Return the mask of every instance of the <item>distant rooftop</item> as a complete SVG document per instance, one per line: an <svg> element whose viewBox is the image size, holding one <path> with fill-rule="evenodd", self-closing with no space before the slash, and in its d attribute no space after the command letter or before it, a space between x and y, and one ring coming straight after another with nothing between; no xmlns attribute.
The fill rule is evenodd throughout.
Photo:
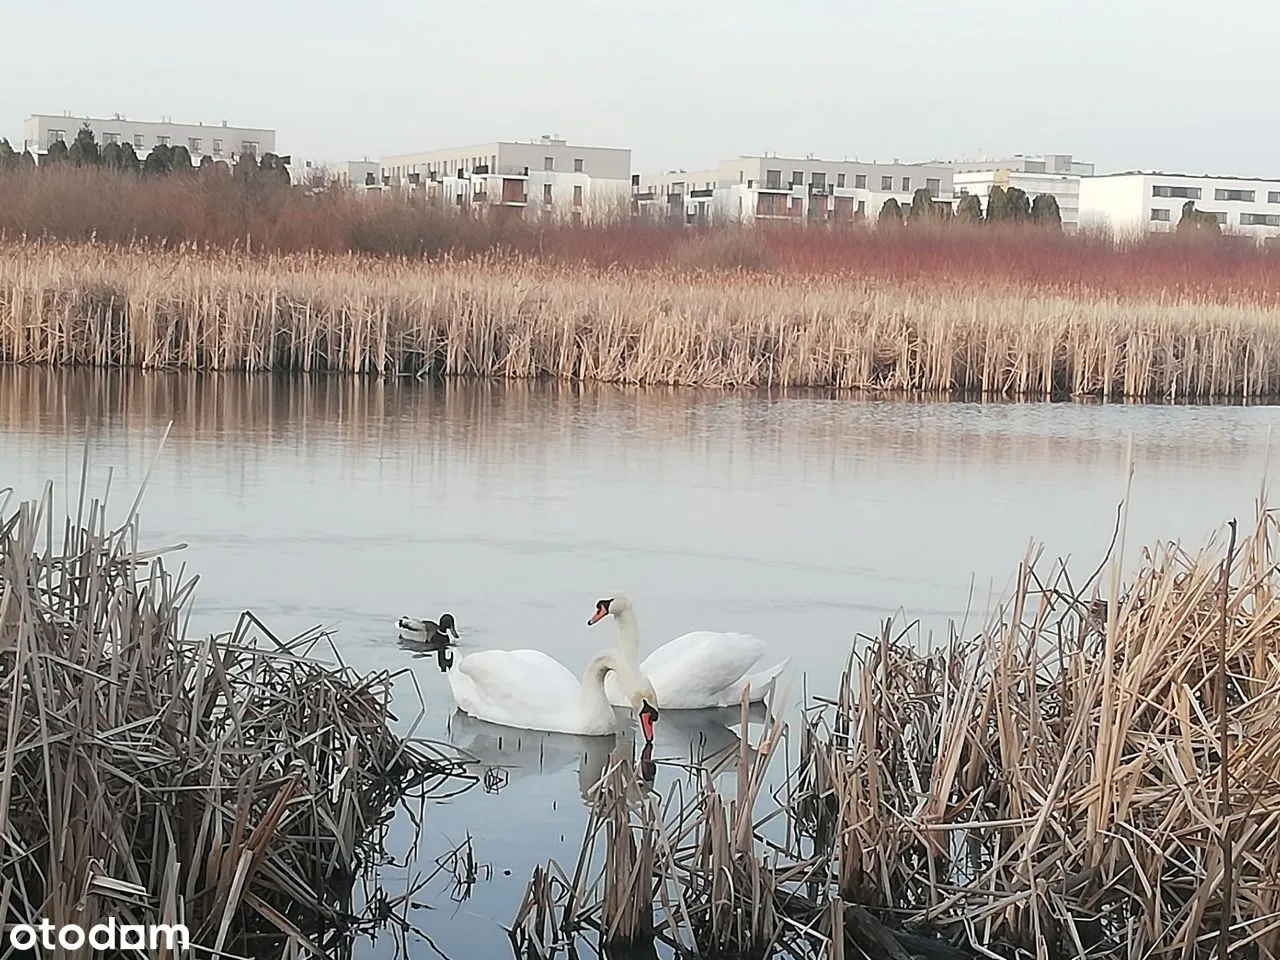
<svg viewBox="0 0 1280 960"><path fill-rule="evenodd" d="M1280 183L1280 177L1241 176L1205 173L1195 174L1176 172L1133 170L1129 170L1097 175L1101 177L1144 176L1168 178L1231 180L1246 182L1257 182Z"/></svg>

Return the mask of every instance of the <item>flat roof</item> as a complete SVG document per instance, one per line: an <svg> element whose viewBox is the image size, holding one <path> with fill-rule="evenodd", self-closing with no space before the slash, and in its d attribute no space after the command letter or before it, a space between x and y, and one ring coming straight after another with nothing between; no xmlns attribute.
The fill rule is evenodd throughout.
<svg viewBox="0 0 1280 960"><path fill-rule="evenodd" d="M261 128L230 123L229 121L220 121L216 123L205 123L201 121L147 120L136 120L121 116L101 117L60 114L29 114L27 120L73 121L97 123L123 123L160 126L175 126L202 127L206 129L231 129L245 131L272 133L279 132L274 128Z"/></svg>
<svg viewBox="0 0 1280 960"><path fill-rule="evenodd" d="M1200 174L1194 174L1174 172L1131 170L1101 174L1096 174L1094 178L1111 177L1136 176L1171 178L1223 180L1232 180L1246 182L1257 182L1280 183L1280 177L1275 178L1240 176L1204 173Z"/></svg>

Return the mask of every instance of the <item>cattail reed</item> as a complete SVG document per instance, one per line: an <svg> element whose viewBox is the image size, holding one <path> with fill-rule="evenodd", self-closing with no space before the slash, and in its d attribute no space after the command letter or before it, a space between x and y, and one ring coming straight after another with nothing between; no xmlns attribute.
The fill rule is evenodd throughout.
<svg viewBox="0 0 1280 960"><path fill-rule="evenodd" d="M941 649L923 650L886 623L878 635L860 638L836 695L804 711L797 768L786 776L776 807L755 787L762 769L740 762L737 797L727 802L709 780L691 798L674 788L658 830L655 928L673 943L702 954L763 956L779 942L794 956L841 956L847 946L871 957L931 956L1208 958L1218 953L1265 958L1280 956L1280 820L1280 566L1280 517L1261 507L1252 531L1192 554L1173 543L1146 551L1131 579L1122 584L1115 565L1105 601L1092 581L1074 586L1064 565L1039 570L1028 556L1003 611L974 639L953 636ZM577 890L575 916L593 917L598 887ZM796 827L783 843L764 828L771 816L784 815Z"/></svg>
<svg viewBox="0 0 1280 960"><path fill-rule="evenodd" d="M1253 399L1280 396L1280 305L1262 299L1109 295L976 280L942 283L870 276L663 270L593 270L525 260L487 259L431 263L338 256L253 256L229 253L11 243L0 249L0 360L19 364L250 371L286 370L516 379L548 378L665 385L815 387L940 395L1040 398Z"/></svg>
<svg viewBox="0 0 1280 960"><path fill-rule="evenodd" d="M140 551L136 514L112 529L100 501L83 501L56 537L48 496L0 517L0 737L5 746L0 776L0 820L6 840L0 852L0 879L7 922L93 925L110 916L131 924L184 923L193 946L228 955L277 955L309 943L320 955L340 950L355 921L354 886L382 855L388 813L409 794L422 795L465 773L459 763L429 745L403 740L388 729L390 675L360 677L338 665L323 633L282 642L246 612L232 633L193 640L183 634L194 581L172 577L158 551Z"/></svg>

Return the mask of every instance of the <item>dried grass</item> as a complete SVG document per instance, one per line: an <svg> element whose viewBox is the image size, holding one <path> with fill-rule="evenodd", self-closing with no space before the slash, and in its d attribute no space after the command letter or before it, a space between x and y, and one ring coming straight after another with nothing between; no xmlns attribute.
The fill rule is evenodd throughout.
<svg viewBox="0 0 1280 960"><path fill-rule="evenodd" d="M272 257L81 246L11 244L0 249L0 362L218 370L327 370L374 374L411 373L484 378L593 380L637 384L810 387L1034 398L1084 396L1173 400L1280 396L1280 307L1245 301L1127 299L1039 292L1023 287L714 272L594 271L507 260L448 262L440 265L346 257Z"/></svg>
<svg viewBox="0 0 1280 960"><path fill-rule="evenodd" d="M632 814L636 827L654 833L655 930L689 931L690 947L708 954L765 956L759 944L770 936L794 955L840 956L846 948L873 958L986 956L1050 958L1280 956L1280 571L1280 516L1261 508L1253 532L1192 554L1171 543L1148 550L1122 592L1114 562L1108 601L1099 600L1092 582L1076 588L1060 564L1044 579L1029 553L1007 608L981 636L926 653L886 625L844 672L837 699L811 708L802 729L798 767L782 792L781 804L795 830L784 844L770 838L751 766L741 762L735 814L707 795L682 803L677 794L661 816L654 801ZM594 922L602 897L575 892L558 919L559 936Z"/></svg>
<svg viewBox="0 0 1280 960"><path fill-rule="evenodd" d="M382 861L389 812L408 795L424 796L465 773L455 760L424 743L395 736L388 727L390 675L358 676L340 665L316 659L327 636L317 632L283 643L247 613L232 633L191 641L183 633L195 580L172 576L157 551L140 551L136 507L122 527L109 528L102 503L81 497L76 516L64 521L59 544L48 498L20 504L0 521L0 833L0 895L7 921L91 925L113 915L119 923L184 923L194 944L232 956L335 955L359 920L352 905L357 882Z"/></svg>

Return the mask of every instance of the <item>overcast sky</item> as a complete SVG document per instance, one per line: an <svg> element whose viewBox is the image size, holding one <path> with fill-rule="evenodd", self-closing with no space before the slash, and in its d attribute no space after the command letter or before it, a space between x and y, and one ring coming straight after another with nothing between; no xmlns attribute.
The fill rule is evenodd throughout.
<svg viewBox="0 0 1280 960"><path fill-rule="evenodd" d="M634 170L697 169L745 152L908 161L1064 151L1097 163L1101 171L1140 168L1280 177L1280 6L1273 0L1237 0L1205 6L1185 0L857 0L825 3L808 0L603 3L598 0L541 0L537 2L410 0L275 2L269 0L0 0L0 135L19 140L24 116L47 112L217 122L276 128L280 150L298 158L339 160L557 133L574 143L632 147Z"/></svg>

